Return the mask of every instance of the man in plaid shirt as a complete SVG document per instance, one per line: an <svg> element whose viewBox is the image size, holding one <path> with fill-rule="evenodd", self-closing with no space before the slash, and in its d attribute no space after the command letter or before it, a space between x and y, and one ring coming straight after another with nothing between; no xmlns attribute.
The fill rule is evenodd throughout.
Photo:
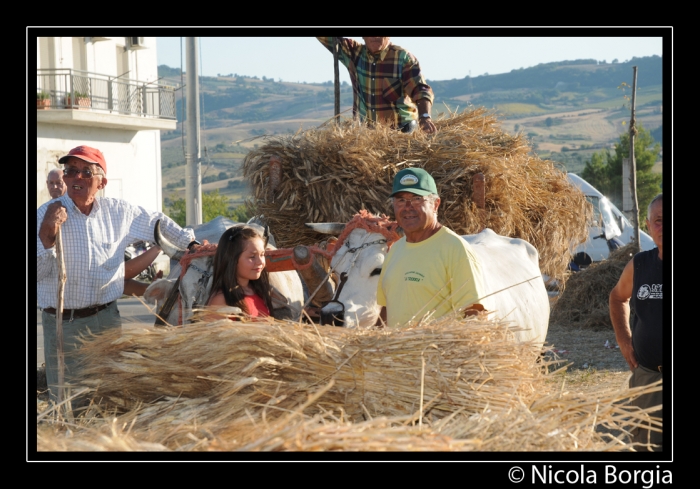
<svg viewBox="0 0 700 489"><path fill-rule="evenodd" d="M392 44L389 37L364 37L364 45L350 38L339 38L339 59L348 69L351 78L353 90L353 115L363 121L387 123L405 133L411 133L418 124L425 133L433 133L437 130L431 118L431 109L434 98L433 92L423 76L417 59L407 51L400 47ZM336 37L317 37L320 42L333 53Z"/></svg>

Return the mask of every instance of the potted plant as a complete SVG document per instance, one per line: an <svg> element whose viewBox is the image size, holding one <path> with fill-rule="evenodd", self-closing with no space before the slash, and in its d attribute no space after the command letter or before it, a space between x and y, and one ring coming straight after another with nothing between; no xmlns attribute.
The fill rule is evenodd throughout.
<svg viewBox="0 0 700 489"><path fill-rule="evenodd" d="M46 109L50 108L51 102L50 94L47 92L42 90L37 92L37 109Z"/></svg>
<svg viewBox="0 0 700 489"><path fill-rule="evenodd" d="M75 108L76 105L78 109L91 108L91 101L88 92L81 92L76 90L71 95L70 91L66 96L66 106L69 108ZM72 96L76 97L74 103L72 97Z"/></svg>

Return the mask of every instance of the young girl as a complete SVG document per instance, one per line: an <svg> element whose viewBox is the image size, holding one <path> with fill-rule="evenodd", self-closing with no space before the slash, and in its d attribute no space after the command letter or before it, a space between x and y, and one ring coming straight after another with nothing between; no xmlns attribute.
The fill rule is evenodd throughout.
<svg viewBox="0 0 700 489"><path fill-rule="evenodd" d="M272 304L268 274L265 268L265 243L262 236L253 228L248 226L237 226L227 229L220 238L213 262L213 280L209 298L207 302L207 306L227 306L238 307L251 317L271 316Z"/></svg>

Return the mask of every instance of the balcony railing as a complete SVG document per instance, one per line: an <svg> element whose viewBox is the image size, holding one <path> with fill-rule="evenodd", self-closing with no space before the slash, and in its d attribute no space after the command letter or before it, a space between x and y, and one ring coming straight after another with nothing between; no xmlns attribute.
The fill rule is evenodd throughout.
<svg viewBox="0 0 700 489"><path fill-rule="evenodd" d="M176 119L174 87L159 84L155 82L146 82L70 69L37 69L37 109L79 109L165 119Z"/></svg>

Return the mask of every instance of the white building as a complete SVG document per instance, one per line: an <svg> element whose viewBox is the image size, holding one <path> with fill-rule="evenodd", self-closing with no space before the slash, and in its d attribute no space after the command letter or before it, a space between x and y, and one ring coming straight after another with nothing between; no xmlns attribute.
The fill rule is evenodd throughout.
<svg viewBox="0 0 700 489"><path fill-rule="evenodd" d="M175 130L176 122L174 88L157 83L156 37L38 37L37 42L37 207L50 199L46 186L46 176L51 169L59 167L58 159L74 147L83 144L101 149L107 162L107 186L99 194L109 197L121 198L151 210L162 210L160 130Z"/></svg>

